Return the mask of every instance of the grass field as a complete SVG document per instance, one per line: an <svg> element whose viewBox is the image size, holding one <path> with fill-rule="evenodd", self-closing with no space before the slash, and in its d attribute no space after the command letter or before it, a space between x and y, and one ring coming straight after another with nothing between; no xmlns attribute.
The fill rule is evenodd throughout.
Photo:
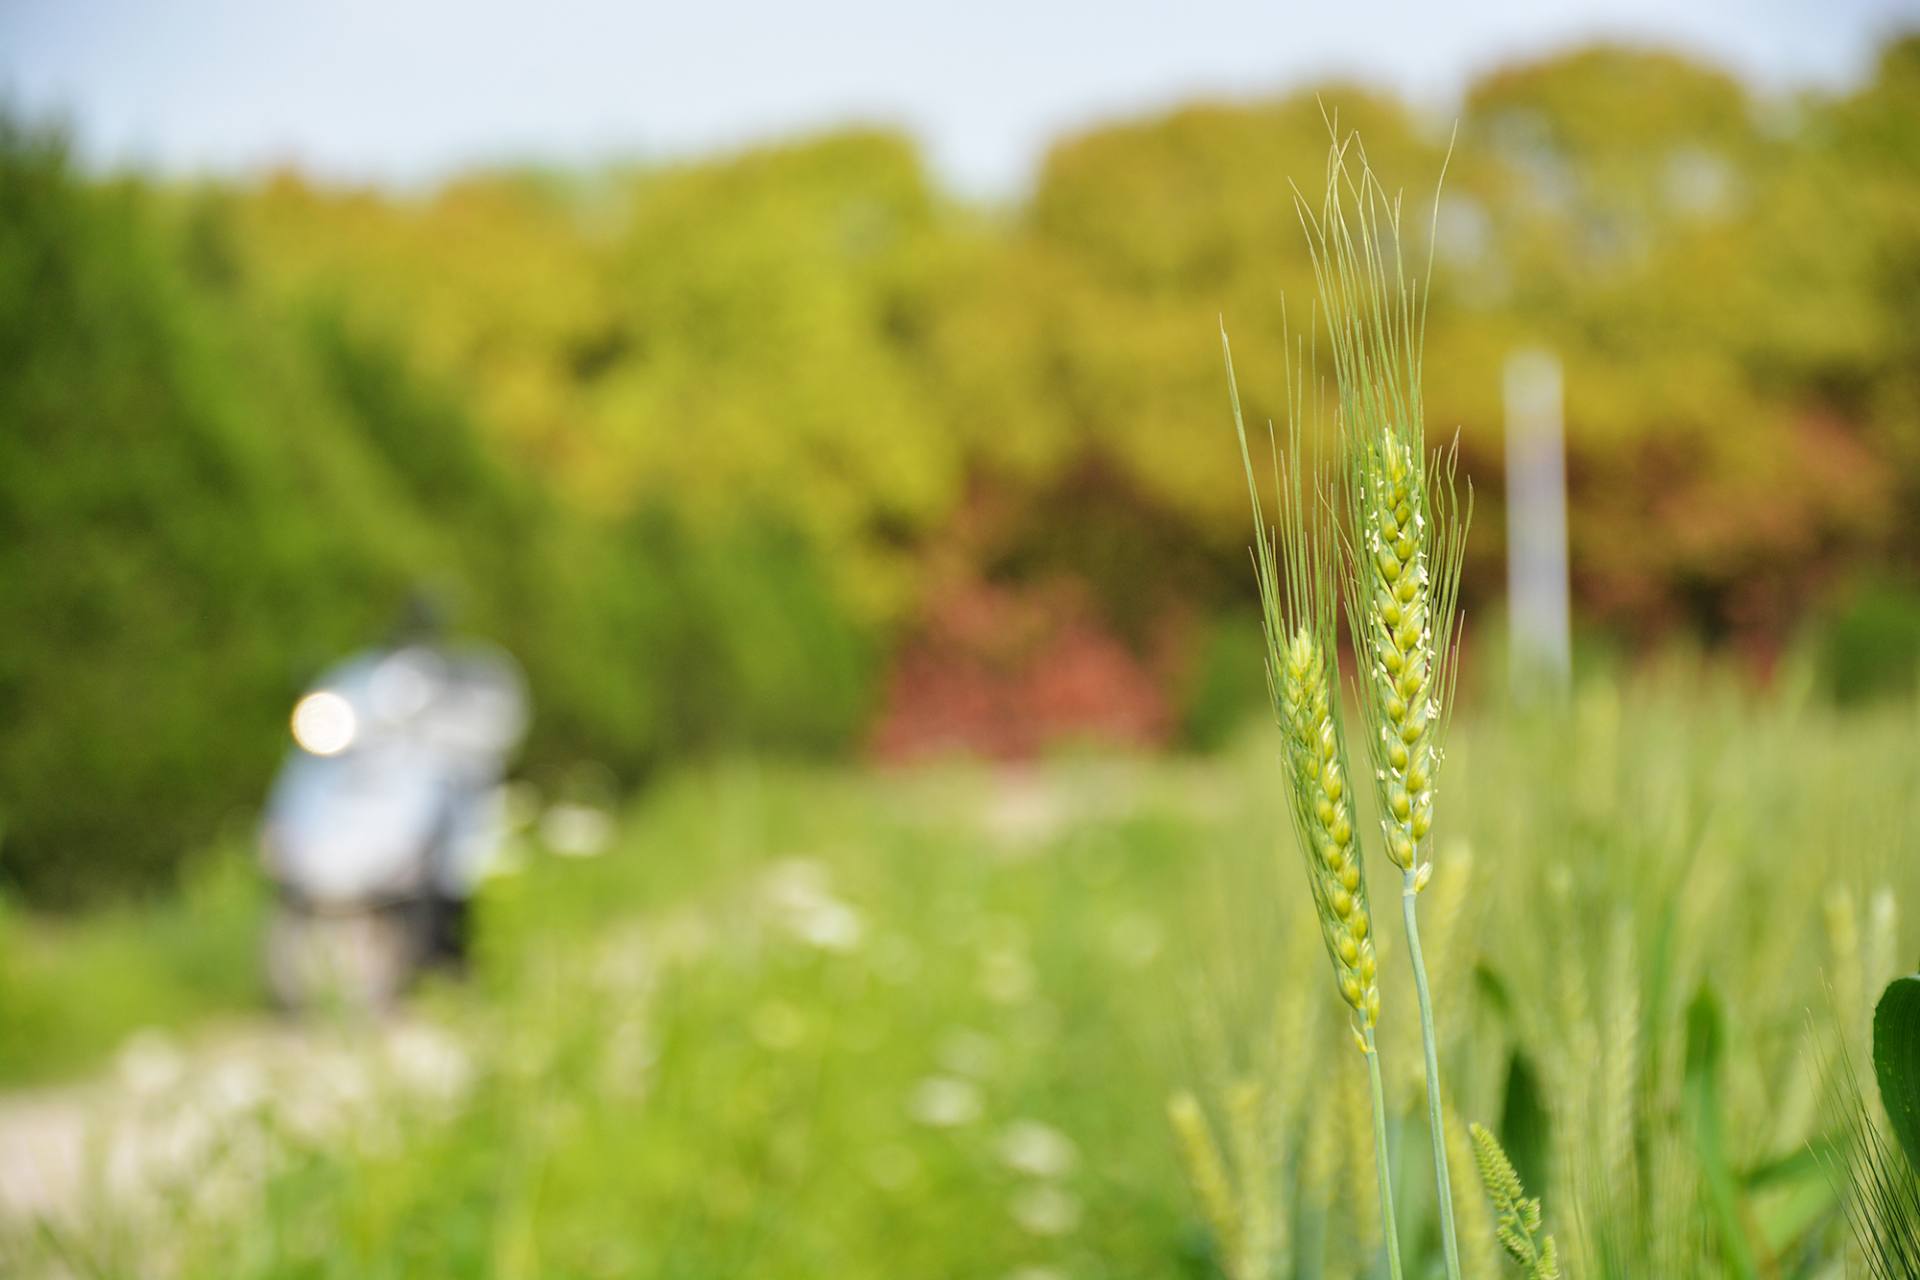
<svg viewBox="0 0 1920 1280"><path fill-rule="evenodd" d="M685 775L650 794L602 859L537 862L489 892L474 982L423 993L419 1013L463 1047L459 1084L431 1101L376 1087L352 1127L315 1138L279 1117L271 1091L221 1118L223 1139L152 1196L100 1195L48 1226L0 1226L0 1272L23 1275L1017 1277L1213 1276L1217 1265L1165 1120L1168 1094L1185 1087L1201 1098L1280 1277L1380 1275L1366 1104L1300 880L1267 734L1254 732L1222 757L1178 762L1068 756L1016 776L961 764L901 774L738 766ZM1451 1113L1500 1131L1578 1276L1843 1276L1845 1227L1807 1143L1822 1130L1819 1063L1843 1037L1858 1057L1873 992L1920 955L1905 909L1920 901L1920 709L1904 704L1844 716L1781 691L1761 701L1691 668L1580 692L1569 710L1529 722L1463 713L1455 729L1425 917ZM257 898L233 875L209 875L197 904L57 937L17 917L5 923L0 1065L16 1081L101 1054L120 1030L249 1000L244 941ZM1437 1271L1418 1036L1396 927L1385 925L1382 1042L1409 1275ZM1470 1275L1499 1275L1480 1190L1457 1156L1456 1192Z"/></svg>

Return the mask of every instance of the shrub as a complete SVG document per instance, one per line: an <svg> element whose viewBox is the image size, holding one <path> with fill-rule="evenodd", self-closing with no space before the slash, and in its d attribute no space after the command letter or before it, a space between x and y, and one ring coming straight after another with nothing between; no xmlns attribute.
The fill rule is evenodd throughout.
<svg viewBox="0 0 1920 1280"><path fill-rule="evenodd" d="M1820 663L1824 682L1834 699L1843 704L1858 704L1886 694L1911 694L1920 680L1920 590L1879 581L1860 588L1826 625L1820 644Z"/></svg>
<svg viewBox="0 0 1920 1280"><path fill-rule="evenodd" d="M0 123L0 381L0 614L22 621L0 632L0 794L5 796L0 879L39 903L75 903L169 880L183 856L258 802L284 740L284 718L301 685L326 663L378 639L414 583L445 588L466 628L500 640L526 665L536 710L530 757L540 767L593 757L631 781L672 753L726 745L778 751L822 750L847 743L864 717L871 665L866 634L847 621L809 546L772 525L691 521L667 506L620 524L581 516L504 462L453 394L422 379L395 350L321 306L292 309L257 296L223 245L219 206L197 203L176 234L161 198L136 186L90 187L71 174L59 138Z"/></svg>

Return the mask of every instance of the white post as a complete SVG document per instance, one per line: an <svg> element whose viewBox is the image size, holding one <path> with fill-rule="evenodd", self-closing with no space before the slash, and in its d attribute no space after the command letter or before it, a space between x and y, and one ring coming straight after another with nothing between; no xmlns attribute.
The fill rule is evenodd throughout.
<svg viewBox="0 0 1920 1280"><path fill-rule="evenodd" d="M1506 480L1511 676L1514 692L1521 699L1564 691L1570 679L1570 601L1563 431L1563 386L1560 360L1550 351L1538 347L1517 349L1507 359L1503 376L1506 423Z"/></svg>

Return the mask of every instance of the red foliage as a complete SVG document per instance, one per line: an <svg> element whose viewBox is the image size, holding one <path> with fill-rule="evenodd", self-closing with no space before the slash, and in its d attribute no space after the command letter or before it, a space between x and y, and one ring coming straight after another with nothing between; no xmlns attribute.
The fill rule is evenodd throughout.
<svg viewBox="0 0 1920 1280"><path fill-rule="evenodd" d="M1159 746L1167 742L1174 720L1164 683L1149 663L1130 651L1097 617L1084 592L1065 580L1012 589L968 578L930 595L918 630L897 650L871 746L875 756L892 762L960 751L1002 759L1028 758L1051 746L1082 739L1131 746Z"/></svg>

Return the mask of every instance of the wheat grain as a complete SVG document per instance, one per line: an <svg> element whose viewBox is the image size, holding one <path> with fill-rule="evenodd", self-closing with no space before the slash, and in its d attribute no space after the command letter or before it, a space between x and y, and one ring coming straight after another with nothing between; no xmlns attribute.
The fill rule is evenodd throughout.
<svg viewBox="0 0 1920 1280"><path fill-rule="evenodd" d="M1434 794L1441 758L1441 727L1447 714L1452 670L1445 605L1435 601L1436 583L1431 563L1433 535L1417 452L1418 442L1402 440L1390 432L1356 442L1353 451L1356 530L1360 552L1351 567L1354 594L1361 608L1353 612L1357 651L1365 655L1370 725L1369 745L1380 790L1386 849L1395 865L1424 879L1431 872L1420 856L1432 826Z"/></svg>

